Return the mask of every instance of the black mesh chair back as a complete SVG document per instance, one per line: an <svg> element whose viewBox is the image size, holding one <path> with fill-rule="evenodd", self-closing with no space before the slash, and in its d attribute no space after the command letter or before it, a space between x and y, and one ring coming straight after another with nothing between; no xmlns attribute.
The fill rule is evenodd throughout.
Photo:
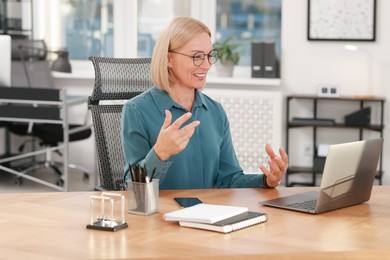
<svg viewBox="0 0 390 260"><path fill-rule="evenodd" d="M100 185L95 189L100 190L125 190L124 175L124 159L121 136L121 113L124 102L149 89L152 85L150 78L150 58L118 58L90 57L94 67L95 73L95 85L92 94L89 98L89 109L91 110L94 129L97 152L99 177Z"/></svg>

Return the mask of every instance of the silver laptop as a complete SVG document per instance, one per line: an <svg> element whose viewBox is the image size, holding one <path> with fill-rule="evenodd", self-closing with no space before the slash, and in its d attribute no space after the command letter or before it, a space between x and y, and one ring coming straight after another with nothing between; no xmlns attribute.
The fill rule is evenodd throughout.
<svg viewBox="0 0 390 260"><path fill-rule="evenodd" d="M366 202L370 199L372 189L383 144L383 138L366 140L340 144L330 145L324 168L320 189L319 191L311 191L289 196L261 202L263 205L315 214L321 213L333 210Z"/></svg>

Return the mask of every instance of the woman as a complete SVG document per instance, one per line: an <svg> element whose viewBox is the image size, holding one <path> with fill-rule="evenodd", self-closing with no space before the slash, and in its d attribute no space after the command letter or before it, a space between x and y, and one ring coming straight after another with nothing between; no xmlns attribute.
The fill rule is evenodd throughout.
<svg viewBox="0 0 390 260"><path fill-rule="evenodd" d="M156 168L156 178L160 178L160 189L222 188L259 187L277 187L288 166L288 157L284 150L280 148L280 159L267 144L266 151L270 157L268 170L263 164L260 168L263 174L253 175L245 175L237 159L233 146L227 116L221 105L201 92L205 84L207 73L211 67L218 59L218 53L213 50L210 30L200 21L187 17L177 17L159 35L153 53L151 67L151 77L155 87L126 102L123 108L122 119L122 138L126 165L141 163L145 165L149 175Z"/></svg>

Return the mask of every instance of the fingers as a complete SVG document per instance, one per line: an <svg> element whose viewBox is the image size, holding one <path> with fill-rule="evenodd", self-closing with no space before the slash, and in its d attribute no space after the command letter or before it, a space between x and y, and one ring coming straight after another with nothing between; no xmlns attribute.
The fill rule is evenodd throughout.
<svg viewBox="0 0 390 260"><path fill-rule="evenodd" d="M282 176L284 172L281 171L283 170L280 166L278 162L281 160L277 160L273 159L275 160L269 160L268 162L270 170L272 176L270 176L273 181L279 180Z"/></svg>
<svg viewBox="0 0 390 260"><path fill-rule="evenodd" d="M279 148L279 152L284 163L285 162L287 165L288 163L288 156L284 149L281 147Z"/></svg>
<svg viewBox="0 0 390 260"><path fill-rule="evenodd" d="M171 156L176 154L182 151L186 147L194 133L196 127L201 123L198 120L191 122L181 128L184 123L191 118L192 114L189 112L183 115L177 119L172 123L172 115L170 111L166 109L165 113L166 117L162 126L156 142L154 146L154 149L159 159L165 161Z"/></svg>
<svg viewBox="0 0 390 260"><path fill-rule="evenodd" d="M266 181L268 186L271 187L275 187L279 185L281 178L281 176L276 176L275 173L272 172L267 169L264 165L260 165L260 169L264 174L266 177Z"/></svg>
<svg viewBox="0 0 390 260"><path fill-rule="evenodd" d="M165 114L166 116L164 122L162 126L162 129L166 129L171 126L174 130L178 130L182 124L186 122L190 117L191 119L192 114L189 112L185 114L178 118L175 122L171 124L172 119L172 115L170 111L169 110L165 110Z"/></svg>
<svg viewBox="0 0 390 260"><path fill-rule="evenodd" d="M270 167L269 171L264 165L260 165L260 170L266 175L266 179L267 185L271 187L275 187L278 186L281 181L283 175L277 167L275 167L275 163L271 160L268 161Z"/></svg>
<svg viewBox="0 0 390 260"><path fill-rule="evenodd" d="M188 143L190 139L193 135L195 131L195 129L200 123L200 121L195 121L190 123L184 127L178 130L174 130L177 134L177 139L175 140L179 146L180 146L184 149Z"/></svg>
<svg viewBox="0 0 390 260"><path fill-rule="evenodd" d="M274 152L269 144L266 144L266 148L265 146L266 151L270 158L271 159L277 162L280 167L284 169L283 173L287 168L288 164L288 156L284 149L281 147L280 146L279 151L281 159L281 161L279 158Z"/></svg>
<svg viewBox="0 0 390 260"><path fill-rule="evenodd" d="M260 165L260 170L269 178L273 178L272 174L264 165Z"/></svg>
<svg viewBox="0 0 390 260"><path fill-rule="evenodd" d="M172 119L172 115L170 111L169 110L165 110L165 114L166 116L163 124L161 129L165 129L168 128L171 124Z"/></svg>
<svg viewBox="0 0 390 260"><path fill-rule="evenodd" d="M193 132L196 127L201 123L197 120L188 124L182 128L180 129L181 126L187 121L191 118L192 114L189 112L186 113L177 119L171 124L172 116L171 112L168 110L166 110L166 117L163 126L164 129L167 129L169 126L171 131L178 131L178 130L182 132L187 133Z"/></svg>
<svg viewBox="0 0 390 260"><path fill-rule="evenodd" d="M171 126L174 130L178 130L181 126L184 123L189 119L191 118L192 114L189 112L186 113L180 117L174 122L173 122Z"/></svg>
<svg viewBox="0 0 390 260"><path fill-rule="evenodd" d="M267 176L267 183L271 185L272 186L277 186L287 169L288 165L288 156L284 149L283 148L279 148L280 158L276 155L269 144L267 144L265 148L266 151L269 156L268 165L269 163L269 169L268 169L263 165L260 166L260 170Z"/></svg>
<svg viewBox="0 0 390 260"><path fill-rule="evenodd" d="M171 130L172 131L179 130L179 129L183 123L184 123L189 119L191 118L192 114L189 112L185 114L180 117L174 122L171 125L172 119L172 115L170 111L166 109L165 114L166 116L162 126L161 129L166 129L170 128ZM192 122L181 129L182 130L185 132L191 130L189 129L194 128L200 124L200 122L199 121L195 121L193 122Z"/></svg>
<svg viewBox="0 0 390 260"><path fill-rule="evenodd" d="M266 144L265 149L270 158L275 158L276 156L273 150L269 144Z"/></svg>
<svg viewBox="0 0 390 260"><path fill-rule="evenodd" d="M191 134L191 137L194 132L196 127L200 124L200 121L196 120L196 121L190 123L181 129L179 130L185 134Z"/></svg>

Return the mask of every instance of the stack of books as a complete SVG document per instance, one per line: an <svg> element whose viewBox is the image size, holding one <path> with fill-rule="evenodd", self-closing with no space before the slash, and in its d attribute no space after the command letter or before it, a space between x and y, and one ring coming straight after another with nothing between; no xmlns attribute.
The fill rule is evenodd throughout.
<svg viewBox="0 0 390 260"><path fill-rule="evenodd" d="M175 221L179 222L180 226L195 228L227 233L257 224L265 222L268 220L267 214L263 213L250 211L245 207L230 206L222 205L217 205L201 203L197 205L170 212L163 215L164 220L169 221Z"/></svg>

